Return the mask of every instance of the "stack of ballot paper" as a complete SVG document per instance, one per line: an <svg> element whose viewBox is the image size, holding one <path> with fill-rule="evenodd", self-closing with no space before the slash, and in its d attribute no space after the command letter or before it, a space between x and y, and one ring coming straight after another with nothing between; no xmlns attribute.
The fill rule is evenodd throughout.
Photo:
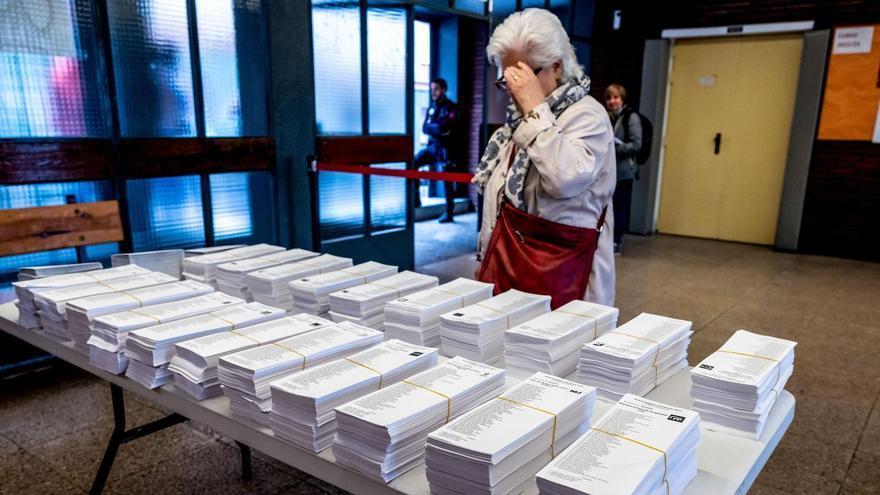
<svg viewBox="0 0 880 495"><path fill-rule="evenodd" d="M594 388L542 373L536 373L511 389L428 435L426 455L427 478L432 493L485 494L510 494L529 480L545 465L588 430L596 393Z"/></svg>
<svg viewBox="0 0 880 495"><path fill-rule="evenodd" d="M317 315L328 313L330 309L329 294L344 289L380 280L397 273L398 267L370 261L355 266L292 281L289 285L295 311L303 311Z"/></svg>
<svg viewBox="0 0 880 495"><path fill-rule="evenodd" d="M383 329L384 315L383 311L385 303L418 291L438 285L438 278L433 276L425 275L410 271L404 271L377 281L341 290L330 294L329 298L331 318L335 321L350 321L376 329Z"/></svg>
<svg viewBox="0 0 880 495"><path fill-rule="evenodd" d="M394 338L419 345L434 347L440 347L440 317L443 313L489 299L492 295L493 284L459 278L448 283L387 302L384 309L384 328L387 340Z"/></svg>
<svg viewBox="0 0 880 495"><path fill-rule="evenodd" d="M510 329L505 334L505 363L509 376L516 378L524 378L537 371L565 377L573 373L577 368L579 353L582 346L615 328L617 323L618 309L584 301L574 300L553 311Z"/></svg>
<svg viewBox="0 0 880 495"><path fill-rule="evenodd" d="M289 441L305 449L317 452L329 447L336 431L334 408L368 393L394 384L414 374L436 366L438 353L437 349L418 346L397 340L391 340L345 358L339 359L281 379L270 384L272 404L270 419L275 436Z"/></svg>
<svg viewBox="0 0 880 495"><path fill-rule="evenodd" d="M20 323L28 329L38 328L40 324L34 299L36 293L64 288L95 284L97 282L107 282L116 279L146 274L150 271L140 267L134 266L130 267L120 267L93 271L65 274L36 279L12 282L16 294L20 317Z"/></svg>
<svg viewBox="0 0 880 495"><path fill-rule="evenodd" d="M757 334L739 329L719 350L713 353L691 370L693 408L699 412L707 428L757 439L762 433L771 409L793 371L795 342Z"/></svg>
<svg viewBox="0 0 880 495"><path fill-rule="evenodd" d="M142 307L186 299L214 292L211 287L194 281L183 281L163 284L125 291L102 294L71 300L66 303L66 313L69 324L69 331L76 347L85 353L89 352L87 342L91 336L93 329L93 321L96 317ZM168 278L172 276L165 274Z"/></svg>
<svg viewBox="0 0 880 495"><path fill-rule="evenodd" d="M206 335L233 330L280 318L285 314L282 310L257 303L247 303L169 323L165 323L131 332L126 340L124 354L130 361L125 375L148 388L156 388L171 380L173 375L168 366L174 354L174 344Z"/></svg>
<svg viewBox="0 0 880 495"><path fill-rule="evenodd" d="M19 268L18 277L19 281L29 280L67 274L84 272L88 271L101 270L104 266L99 262L89 262L83 263L24 267Z"/></svg>
<svg viewBox="0 0 880 495"><path fill-rule="evenodd" d="M185 257L187 258L191 257L217 253L247 246L243 244L235 244L233 245L228 245L207 247L193 248L185 250Z"/></svg>
<svg viewBox="0 0 880 495"><path fill-rule="evenodd" d="M165 273L174 277L180 280L182 273L182 265L184 257L184 252L180 249L172 249L168 250L151 251L132 253L123 253L111 255L111 263L113 267L128 265L137 265L155 271Z"/></svg>
<svg viewBox="0 0 880 495"><path fill-rule="evenodd" d="M213 334L175 344L175 354L170 363L168 369L173 372L176 387L186 392L198 400L202 400L222 394L217 373L217 365L220 357L257 346L271 343L332 325L331 321L315 316L303 313L298 315L285 317L280 319L232 331Z"/></svg>
<svg viewBox="0 0 880 495"><path fill-rule="evenodd" d="M183 274L185 278L205 283L217 288L217 267L221 264L239 260L247 259L284 251L284 247L262 243L255 245L226 250L200 256L186 257L183 261Z"/></svg>
<svg viewBox="0 0 880 495"><path fill-rule="evenodd" d="M120 374L127 370L128 359L124 355L124 345L130 331L136 330L216 311L245 303L242 299L217 292L213 292L202 296L120 312L94 318L92 325L92 334L88 341L90 361L92 365L114 374ZM192 281L184 281L188 283L197 283Z"/></svg>
<svg viewBox="0 0 880 495"><path fill-rule="evenodd" d="M641 397L627 394L617 403L582 436L538 473L536 477L539 493L543 495L610 494L657 495L680 495L697 473L696 449L700 439L700 415L693 411L659 403Z"/></svg>
<svg viewBox="0 0 880 495"><path fill-rule="evenodd" d="M252 301L253 297L247 285L246 277L248 273L279 265L292 263L316 257L321 254L302 249L289 250L257 257L220 264L217 268L217 281L219 290L228 294Z"/></svg>
<svg viewBox="0 0 880 495"><path fill-rule="evenodd" d="M460 355L466 358L490 364L500 365L503 361L504 335L506 330L530 320L550 310L551 296L531 294L512 289L497 296L442 315L440 319L441 353L445 356L453 356Z"/></svg>
<svg viewBox="0 0 880 495"><path fill-rule="evenodd" d="M691 322L647 313L643 313L625 324L582 347L577 370L577 381L596 387L600 397L615 400L628 393L643 396L687 365L687 354L691 334Z"/></svg>
<svg viewBox="0 0 880 495"><path fill-rule="evenodd" d="M332 445L336 462L372 478L389 482L415 466L424 458L426 437L432 431L478 405L498 395L505 387L505 370L457 357L439 366L420 373L399 383L372 393L336 408L337 432Z"/></svg>
<svg viewBox="0 0 880 495"><path fill-rule="evenodd" d="M147 272L145 274L84 285L41 291L34 294L34 302L37 307L43 329L46 335L58 341L67 341L71 340L66 312L66 305L68 301L96 295L113 293L119 291L125 291L164 284L176 281L174 277L158 272Z"/></svg>
<svg viewBox="0 0 880 495"><path fill-rule="evenodd" d="M245 284L256 301L284 309L290 313L293 309L293 302L289 286L289 282L297 279L334 271L352 266L352 259L325 254L320 256L290 264L286 264L254 271L245 276Z"/></svg>
<svg viewBox="0 0 880 495"><path fill-rule="evenodd" d="M218 366L218 376L224 393L229 399L232 412L266 426L271 426L268 412L271 408L270 382L319 364L346 356L381 343L383 333L349 322L342 322L308 333L221 357Z"/></svg>

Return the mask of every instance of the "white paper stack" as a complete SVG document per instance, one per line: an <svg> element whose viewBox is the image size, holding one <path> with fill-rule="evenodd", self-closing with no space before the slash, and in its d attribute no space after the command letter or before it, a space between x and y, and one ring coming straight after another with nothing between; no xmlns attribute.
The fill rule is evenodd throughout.
<svg viewBox="0 0 880 495"><path fill-rule="evenodd" d="M232 412L266 426L271 426L268 412L271 408L270 382L319 364L346 356L381 343L383 333L349 322L343 322L308 333L221 357L218 366L218 375L224 393L229 399Z"/></svg>
<svg viewBox="0 0 880 495"><path fill-rule="evenodd" d="M596 395L594 388L542 373L536 373L506 392L460 417L454 421L428 435L426 455L427 478L432 493L455 494L508 494L528 481L545 465L588 430Z"/></svg>
<svg viewBox="0 0 880 495"><path fill-rule="evenodd" d="M492 295L493 284L480 282L464 278L459 278L445 284L387 302L384 309L384 327L387 339L395 338L411 343L433 347L440 347L440 317L443 313L489 299Z"/></svg>
<svg viewBox="0 0 880 495"><path fill-rule="evenodd" d="M335 408L375 390L390 386L414 374L436 366L439 353L437 349L418 346L397 340L390 340L351 356L333 361L270 383L272 406L270 413L271 423L275 435L311 451L318 452L330 446L336 430Z"/></svg>
<svg viewBox="0 0 880 495"><path fill-rule="evenodd" d="M124 345L130 331L136 330L216 311L245 303L242 299L217 292L184 300L155 305L97 317L93 320L91 336L87 342L89 346L90 363L95 366L111 373L120 374L126 371L128 360L124 355Z"/></svg>
<svg viewBox="0 0 880 495"><path fill-rule="evenodd" d="M38 328L40 324L34 299L35 294L39 292L83 285L89 285L99 282L106 282L116 279L146 274L150 271L140 267L121 267L101 270L82 272L51 276L43 278L12 282L18 300L16 304L19 309L21 324L27 328Z"/></svg>
<svg viewBox="0 0 880 495"><path fill-rule="evenodd" d="M643 396L687 365L687 354L691 334L691 322L647 313L642 313L630 321L584 346L581 350L577 370L577 381L596 387L600 397L616 400L628 393Z"/></svg>
<svg viewBox="0 0 880 495"><path fill-rule="evenodd" d="M289 286L289 282L297 279L334 271L352 266L352 259L325 254L320 256L294 263L281 265L254 271L245 276L245 283L255 300L262 303L285 309L290 313L293 309L293 302Z"/></svg>
<svg viewBox="0 0 880 495"><path fill-rule="evenodd" d="M290 282L289 286L293 302L294 310L307 312L311 314L321 315L329 312L330 308L329 297L330 293L355 286L377 281L397 273L397 267L371 261L361 264L331 272L298 279Z"/></svg>
<svg viewBox="0 0 880 495"><path fill-rule="evenodd" d="M372 393L336 408L337 433L333 443L333 452L336 462L372 478L389 482L415 466L424 458L426 437L432 431L480 404L498 395L504 388L505 374L503 369L457 357L439 366L418 374L397 384Z"/></svg>
<svg viewBox="0 0 880 495"><path fill-rule="evenodd" d="M258 270L284 264L294 263L316 257L321 254L302 249L289 250L257 257L220 264L217 268L217 278L218 290L253 302L253 296L247 285L247 274Z"/></svg>
<svg viewBox="0 0 880 495"><path fill-rule="evenodd" d="M536 477L539 493L543 495L610 494L657 495L680 495L697 473L696 449L700 439L700 415L693 411L663 404L627 394L617 403L582 436L538 473Z"/></svg>
<svg viewBox="0 0 880 495"><path fill-rule="evenodd" d="M510 329L505 334L505 363L509 376L516 378L525 378L538 371L566 378L576 370L581 346L616 328L618 309L584 301L574 300L553 311Z"/></svg>
<svg viewBox="0 0 880 495"><path fill-rule="evenodd" d="M181 281L140 288L127 291L107 293L68 301L66 305L66 313L69 325L69 331L76 347L85 353L89 352L87 343L93 331L94 318L105 315L158 304L192 298L213 292L212 287L193 281ZM164 276L172 278L169 274Z"/></svg>
<svg viewBox="0 0 880 495"><path fill-rule="evenodd" d="M202 400L222 394L217 371L217 365L220 357L257 346L268 344L284 339L323 328L335 324L330 321L319 317L304 313L236 330L214 334L182 342L175 345L176 350L168 369L173 372L176 387L186 392L198 400Z"/></svg>
<svg viewBox="0 0 880 495"><path fill-rule="evenodd" d="M217 253L247 246L243 244L234 244L232 245L228 245L207 247L193 248L185 250L185 257L187 258L191 257Z"/></svg>
<svg viewBox="0 0 880 495"><path fill-rule="evenodd" d="M148 272L140 275L66 288L48 290L37 292L34 296L34 302L37 307L43 329L46 335L58 341L69 341L72 337L69 330L66 309L66 302L82 298L121 291L125 291L164 284L176 281L172 276L157 272Z"/></svg>
<svg viewBox="0 0 880 495"><path fill-rule="evenodd" d="M550 311L551 296L532 294L512 289L487 300L456 310L450 311L440 317L441 354L448 356L460 355L466 358L490 364L499 365L503 364L504 334L506 330Z"/></svg>
<svg viewBox="0 0 880 495"><path fill-rule="evenodd" d="M18 280L22 281L74 273L79 273L89 271L101 270L104 266L99 262L82 263L40 266L23 267L19 268L18 276Z"/></svg>
<svg viewBox="0 0 880 495"><path fill-rule="evenodd" d="M778 338L756 334L745 330L738 330L720 349L712 354L691 370L693 408L699 412L707 428L757 439L762 433L771 409L793 371L795 342Z"/></svg>
<svg viewBox="0 0 880 495"><path fill-rule="evenodd" d="M167 368L175 352L174 344L211 334L233 330L280 318L285 314L282 310L257 303L247 303L226 308L218 311L133 331L129 335L125 344L125 355L130 361L125 375L148 388L155 388L164 384L172 379L173 373Z"/></svg>
<svg viewBox="0 0 880 495"><path fill-rule="evenodd" d="M123 253L111 255L111 265L114 267L128 265L137 265L155 271L165 273L174 277L179 280L182 274L182 265L184 257L184 251L180 249L151 251L132 253Z"/></svg>
<svg viewBox="0 0 880 495"><path fill-rule="evenodd" d="M372 328L382 330L384 326L384 306L386 302L438 285L438 278L430 275L425 275L410 271L403 271L377 281L341 290L330 294L329 298L330 306L330 315L334 321L351 321Z"/></svg>
<svg viewBox="0 0 880 495"><path fill-rule="evenodd" d="M255 245L226 250L200 256L186 257L183 262L183 274L185 278L205 283L217 288L217 267L221 264L239 260L247 259L284 251L284 247L262 243Z"/></svg>

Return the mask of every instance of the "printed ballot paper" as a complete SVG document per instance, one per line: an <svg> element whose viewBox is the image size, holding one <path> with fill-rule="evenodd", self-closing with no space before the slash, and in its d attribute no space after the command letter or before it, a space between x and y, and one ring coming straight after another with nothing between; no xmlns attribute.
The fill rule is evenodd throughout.
<svg viewBox="0 0 880 495"><path fill-rule="evenodd" d="M691 322L647 313L643 313L625 324L585 345L581 350L577 371L577 381L596 387L600 397L616 400L627 393L643 396L687 365L687 351L692 333Z"/></svg>
<svg viewBox="0 0 880 495"><path fill-rule="evenodd" d="M578 300L574 300L550 312L505 331L505 363L509 376L516 378L525 378L538 370L557 376L567 376L574 372L577 366L580 348L585 344L612 330L616 327L618 312L615 308Z"/></svg>
<svg viewBox="0 0 880 495"><path fill-rule="evenodd" d="M155 388L168 382L173 375L168 366L175 349L174 344L202 336L236 329L280 318L285 314L282 310L257 303L248 303L230 307L209 313L132 331L126 340L124 353L129 360L129 366L125 375L148 388Z"/></svg>
<svg viewBox="0 0 880 495"><path fill-rule="evenodd" d="M459 278L448 283L395 299L386 303L384 309L384 328L387 339L395 338L415 344L436 347L440 347L440 315L488 299L492 296L493 284Z"/></svg>
<svg viewBox="0 0 880 495"><path fill-rule="evenodd" d="M279 252L286 251L284 247L262 243L254 245L216 252L200 256L186 257L183 261L183 274L185 278L202 282L217 288L217 267L224 263L257 257Z"/></svg>
<svg viewBox="0 0 880 495"><path fill-rule="evenodd" d="M617 403L582 436L538 473L536 480L541 495L612 494L653 495L680 495L697 473L696 449L699 442L700 415L696 412L655 402L628 393Z"/></svg>
<svg viewBox="0 0 880 495"><path fill-rule="evenodd" d="M427 477L432 493L457 494L507 494L528 481L558 453L562 451L585 432L589 426L596 394L595 388L542 373L536 373L509 390L428 435L426 457Z"/></svg>
<svg viewBox="0 0 880 495"><path fill-rule="evenodd" d="M217 283L219 291L251 301L253 297L247 285L247 274L254 271L279 265L292 263L316 257L321 254L302 249L292 249L287 251L283 251L262 256L229 262L218 265L217 270Z"/></svg>
<svg viewBox="0 0 880 495"><path fill-rule="evenodd" d="M504 335L506 330L550 311L550 296L532 294L512 289L487 300L456 310L450 311L440 317L441 353L449 357L458 355L481 362L498 365L503 361Z"/></svg>
<svg viewBox="0 0 880 495"><path fill-rule="evenodd" d="M372 393L336 408L337 433L332 446L336 462L372 478L388 482L415 466L424 458L426 437L432 431L472 408L501 393L505 380L504 370L462 358L456 357L439 366L420 373L399 383Z"/></svg>
<svg viewBox="0 0 880 495"><path fill-rule="evenodd" d="M182 265L184 257L184 251L180 249L173 249L169 250L163 250L132 253L121 253L111 255L111 264L113 267L129 265L137 265L153 271L161 272L172 276L179 280L182 275Z"/></svg>
<svg viewBox="0 0 880 495"><path fill-rule="evenodd" d="M330 294L329 298L331 318L335 321L351 321L372 328L382 330L384 326L384 304L389 301L434 286L438 285L438 278L433 276L425 275L410 271L403 271L377 281L344 289Z"/></svg>
<svg viewBox="0 0 880 495"><path fill-rule="evenodd" d="M342 322L308 333L221 357L218 366L218 376L224 393L229 399L232 412L266 426L270 426L269 412L272 403L270 385L272 381L334 359L346 356L381 343L383 333L349 322Z"/></svg>
<svg viewBox="0 0 880 495"><path fill-rule="evenodd" d="M418 346L397 340L389 340L381 344L344 358L332 361L270 383L272 402L270 418L275 435L311 451L317 452L331 446L336 429L334 408L368 393L394 384L414 374L437 365L438 349Z"/></svg>
<svg viewBox="0 0 880 495"><path fill-rule="evenodd" d="M757 334L739 329L720 349L709 356L691 370L693 406L700 414L705 428L756 438L761 435L772 407L793 372L795 342Z"/></svg>
<svg viewBox="0 0 880 495"><path fill-rule="evenodd" d="M217 371L219 357L262 345L268 344L333 325L331 321L315 316L303 313L298 315L290 316L244 328L209 335L175 344L175 354L170 363L168 369L173 372L176 386L198 400L202 400L222 394Z"/></svg>
<svg viewBox="0 0 880 495"><path fill-rule="evenodd" d="M352 266L352 259L325 254L317 257L254 271L247 274L244 282L256 301L281 308L289 312L293 311L293 302L289 286L290 282L297 279L334 271Z"/></svg>
<svg viewBox="0 0 880 495"><path fill-rule="evenodd" d="M355 286L378 281L397 273L398 267L370 261L355 266L292 281L289 284L294 310L307 312L311 314L321 315L330 311L329 297L330 293Z"/></svg>

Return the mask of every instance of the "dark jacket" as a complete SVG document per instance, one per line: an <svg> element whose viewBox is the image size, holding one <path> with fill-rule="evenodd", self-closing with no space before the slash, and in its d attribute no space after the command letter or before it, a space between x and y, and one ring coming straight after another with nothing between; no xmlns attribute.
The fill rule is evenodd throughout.
<svg viewBox="0 0 880 495"><path fill-rule="evenodd" d="M451 148L453 144L453 132L455 127L457 114L454 102L444 97L437 101L432 101L425 118L422 129L423 133L429 136L429 141L428 146L434 147L438 153L442 150L443 153L451 152Z"/></svg>
<svg viewBox="0 0 880 495"><path fill-rule="evenodd" d="M615 146L617 165L617 180L625 180L634 178L638 169L636 158L641 147L643 138L641 122L638 116L632 115L633 111L626 104L617 115L610 115L615 137Z"/></svg>

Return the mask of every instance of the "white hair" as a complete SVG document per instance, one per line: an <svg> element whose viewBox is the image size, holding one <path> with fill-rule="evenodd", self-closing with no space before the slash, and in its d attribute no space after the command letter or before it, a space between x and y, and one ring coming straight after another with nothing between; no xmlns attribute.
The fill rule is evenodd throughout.
<svg viewBox="0 0 880 495"><path fill-rule="evenodd" d="M561 62L563 83L583 76L583 68L578 61L568 36L558 17L548 10L536 8L530 8L512 14L496 27L486 48L489 61L501 69L503 56L511 50L520 51L526 55L528 63L534 67L549 67L557 61Z"/></svg>

